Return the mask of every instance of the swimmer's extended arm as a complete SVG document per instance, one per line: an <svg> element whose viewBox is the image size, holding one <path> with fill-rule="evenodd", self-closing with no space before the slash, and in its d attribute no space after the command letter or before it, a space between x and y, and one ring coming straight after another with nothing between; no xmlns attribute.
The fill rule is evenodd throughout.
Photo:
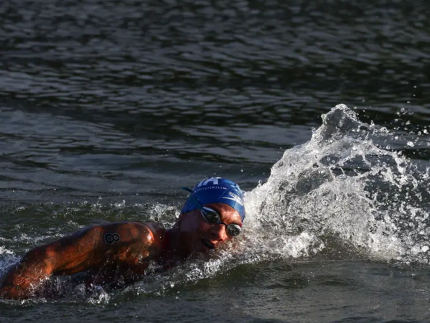
<svg viewBox="0 0 430 323"><path fill-rule="evenodd" d="M157 248L160 243L156 236L157 228L140 223L128 222L126 223L115 223L87 228L74 234L31 250L15 265L6 273L0 285L0 296L5 298L20 299L31 297L34 289L45 279L52 275L68 275L102 266L107 258L114 259L119 252L125 260L129 251L139 252L148 257L152 246Z"/></svg>

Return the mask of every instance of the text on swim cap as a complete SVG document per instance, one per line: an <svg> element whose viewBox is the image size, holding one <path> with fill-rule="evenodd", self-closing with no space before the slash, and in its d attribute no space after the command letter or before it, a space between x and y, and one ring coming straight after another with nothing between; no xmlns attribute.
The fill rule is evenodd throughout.
<svg viewBox="0 0 430 323"><path fill-rule="evenodd" d="M200 187L200 186L209 185L207 184L212 183L214 185L218 185L218 179L221 179L221 177L214 177L210 178L200 182L197 186Z"/></svg>

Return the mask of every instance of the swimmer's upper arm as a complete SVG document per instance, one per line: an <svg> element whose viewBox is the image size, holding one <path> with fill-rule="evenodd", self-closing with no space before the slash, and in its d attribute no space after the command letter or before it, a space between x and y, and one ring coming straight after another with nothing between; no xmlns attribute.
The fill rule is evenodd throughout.
<svg viewBox="0 0 430 323"><path fill-rule="evenodd" d="M30 297L33 289L39 285L46 278L54 274L73 273L85 270L90 266L93 265L95 252L98 247L97 239L102 235L102 230L100 226L97 226L82 230L72 235L64 237L56 241L35 248L26 253L18 263L12 266L4 276L0 285L0 296L7 298L19 299Z"/></svg>
<svg viewBox="0 0 430 323"><path fill-rule="evenodd" d="M130 246L138 246L138 253L142 250L158 250L161 246L158 229L152 225L132 222L123 222L89 227L53 242L30 250L19 262L8 270L0 284L0 297L19 299L30 297L33 288L38 286L42 280L52 275L68 275L102 266L106 261L108 257L114 258Z"/></svg>
<svg viewBox="0 0 430 323"><path fill-rule="evenodd" d="M112 223L99 226L90 227L81 234L68 237L58 240L56 248L58 250L59 256L53 274L57 275L64 274L68 275L96 267L108 261L123 260L133 251L143 253L155 251L161 248L160 240L157 236L157 227L151 224L140 223L136 222L123 222L121 223Z"/></svg>

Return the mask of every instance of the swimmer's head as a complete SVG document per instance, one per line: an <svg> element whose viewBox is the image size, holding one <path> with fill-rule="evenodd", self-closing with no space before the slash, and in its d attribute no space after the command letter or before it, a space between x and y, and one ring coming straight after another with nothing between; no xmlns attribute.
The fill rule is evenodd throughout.
<svg viewBox="0 0 430 323"><path fill-rule="evenodd" d="M221 203L229 205L237 211L238 211L243 223L245 216L245 211L242 191L237 184L229 180L218 177L214 177L203 180L199 183L191 190L189 190L192 194L185 203L181 213L186 213L198 208L194 201L194 197L203 205L214 203Z"/></svg>

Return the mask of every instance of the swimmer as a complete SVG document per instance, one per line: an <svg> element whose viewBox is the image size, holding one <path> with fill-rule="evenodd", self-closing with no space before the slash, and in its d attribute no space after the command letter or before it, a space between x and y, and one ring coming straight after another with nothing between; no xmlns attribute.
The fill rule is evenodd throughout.
<svg viewBox="0 0 430 323"><path fill-rule="evenodd" d="M229 180L217 177L213 177L200 182L193 189L183 188L190 193L175 224L167 230L155 222L120 222L91 226L58 240L35 248L26 253L18 263L12 266L2 278L0 285L0 296L9 299L23 299L35 297L42 288L43 284L50 276L69 275L84 272L88 274L87 286L93 286L118 283L127 284L134 282L143 276L150 263L155 263L163 269L168 269L196 255L209 252L241 233L245 212L242 192L237 184Z"/></svg>

